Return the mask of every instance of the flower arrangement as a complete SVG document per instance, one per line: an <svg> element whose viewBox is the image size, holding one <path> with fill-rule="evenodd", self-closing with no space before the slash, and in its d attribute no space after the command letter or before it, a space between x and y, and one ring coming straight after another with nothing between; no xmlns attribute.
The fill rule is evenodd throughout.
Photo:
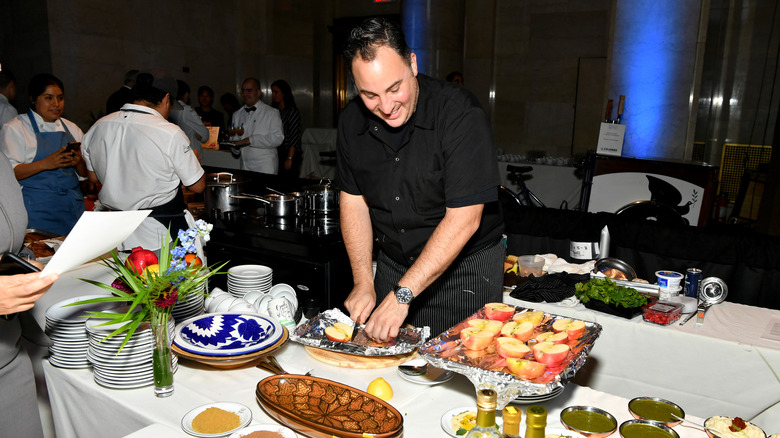
<svg viewBox="0 0 780 438"><path fill-rule="evenodd" d="M208 267L202 264L196 253L195 238L200 237L207 242L213 226L199 219L195 227L179 231L171 249L166 235L162 240L159 260L153 252L136 247L123 264L115 250L111 253L112 259L103 259L102 263L113 271L117 276L111 285L87 279L81 280L110 291L113 295L80 302L79 304L103 302L128 302L126 313L107 312L89 312L91 316L108 319L103 325L123 323L106 337L109 338L123 332L127 332L122 345L122 349L141 324L145 322L155 323L155 315L163 316L166 323L174 304L193 293L201 293L208 278L218 273L225 263L215 267Z"/></svg>

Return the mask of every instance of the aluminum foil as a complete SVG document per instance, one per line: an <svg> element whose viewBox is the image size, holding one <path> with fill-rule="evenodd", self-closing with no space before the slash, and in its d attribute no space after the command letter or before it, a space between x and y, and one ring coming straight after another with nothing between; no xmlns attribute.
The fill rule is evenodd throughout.
<svg viewBox="0 0 780 438"><path fill-rule="evenodd" d="M329 340L324 333L325 328L333 325L337 322L341 322L351 326L355 323L346 315L338 309L329 309L310 319L296 328L290 335L290 340L306 345L336 352L364 356L385 356L410 353L425 343L430 336L430 328L426 326L419 328L401 328L398 337L388 342L383 343L375 341L367 336L364 329L365 325L355 325L352 339L348 342L338 342Z"/></svg>
<svg viewBox="0 0 780 438"><path fill-rule="evenodd" d="M578 340L569 342L571 350L567 358L559 365L547 368L543 375L531 381L524 380L511 374L505 366L506 362L497 352L493 345L482 351L472 351L465 348L460 340L460 331L469 326L467 321L476 318L486 318L484 308L437 337L427 342L417 350L423 358L434 366L462 374L472 382L477 390L487 388L495 390L498 395L497 405L500 410L515 398L543 396L565 386L586 362L588 354L602 330L601 324L585 321L586 328L584 333ZM547 331L553 331L552 323L563 316L545 313L542 322L534 331L534 335ZM534 310L517 306L516 313Z"/></svg>

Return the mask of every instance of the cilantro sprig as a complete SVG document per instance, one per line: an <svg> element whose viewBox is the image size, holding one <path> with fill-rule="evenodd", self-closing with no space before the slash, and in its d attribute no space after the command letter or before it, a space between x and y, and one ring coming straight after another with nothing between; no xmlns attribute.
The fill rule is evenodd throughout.
<svg viewBox="0 0 780 438"><path fill-rule="evenodd" d="M607 278L595 278L585 283L577 283L575 286L575 294L581 302L586 303L592 299L604 302L606 304L611 304L628 308L640 307L647 304L647 297L639 293L635 289L619 285Z"/></svg>

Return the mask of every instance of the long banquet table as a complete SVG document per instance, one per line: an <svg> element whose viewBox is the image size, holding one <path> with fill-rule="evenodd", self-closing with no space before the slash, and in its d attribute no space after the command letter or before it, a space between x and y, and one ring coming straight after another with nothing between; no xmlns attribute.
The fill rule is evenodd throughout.
<svg viewBox="0 0 780 438"><path fill-rule="evenodd" d="M271 374L252 365L230 370L222 370L181 359L174 378L175 394L165 399L154 398L152 387L127 390L107 389L95 383L90 369L62 369L53 366L44 358L41 363L46 382L57 437L96 437L133 435L133 437L152 436L160 430L170 430L172 436L179 436L181 418L191 409L215 401L241 402L252 409L254 423L274 423L255 400L254 392L258 382ZM475 405L475 389L465 376L457 375L448 382L433 387L407 382L398 375L395 367L369 370L347 369L323 363L309 356L301 345L289 342L275 354L281 365L289 371L302 373L311 370L313 375L345 383L364 390L374 378L383 377L393 388L395 397L389 402L404 415L405 436L446 436L440 425L440 417L449 409ZM549 427L560 427L559 412L567 406L578 404L597 406L610 412L621 422L631 418L626 407L629 397L648 395L640 377L623 377L623 386L635 388L630 394L615 395L619 391L603 391L572 383L568 384L561 396L542 404L550 412L548 421ZM110 282L111 276L103 266L89 264L64 275L36 306L35 316L43 325L47 306L71 297L100 293L100 289L75 279L81 277ZM604 345L614 341L608 336L612 326L600 318L590 318L604 324L604 331L592 353L596 377L609 359L597 353L621 346ZM640 362L646 359L630 343L621 347L627 352L616 359L610 358L619 367L642 369ZM698 415L696 407L672 398L683 406L692 421L701 421L702 417L723 413L719 411ZM704 437L704 433L697 429L681 425L674 428L683 437ZM563 313L559 308L551 313Z"/></svg>

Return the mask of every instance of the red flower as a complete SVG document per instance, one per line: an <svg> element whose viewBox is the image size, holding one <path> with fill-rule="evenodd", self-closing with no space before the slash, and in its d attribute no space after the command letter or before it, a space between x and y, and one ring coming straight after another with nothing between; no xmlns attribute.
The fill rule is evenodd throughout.
<svg viewBox="0 0 780 438"><path fill-rule="evenodd" d="M164 291L160 295L155 302L156 306L164 308L172 306L177 302L178 298L178 290L175 288L169 288Z"/></svg>
<svg viewBox="0 0 780 438"><path fill-rule="evenodd" d="M128 294L133 294L133 292L127 285L123 279L118 277L112 282L111 287Z"/></svg>

